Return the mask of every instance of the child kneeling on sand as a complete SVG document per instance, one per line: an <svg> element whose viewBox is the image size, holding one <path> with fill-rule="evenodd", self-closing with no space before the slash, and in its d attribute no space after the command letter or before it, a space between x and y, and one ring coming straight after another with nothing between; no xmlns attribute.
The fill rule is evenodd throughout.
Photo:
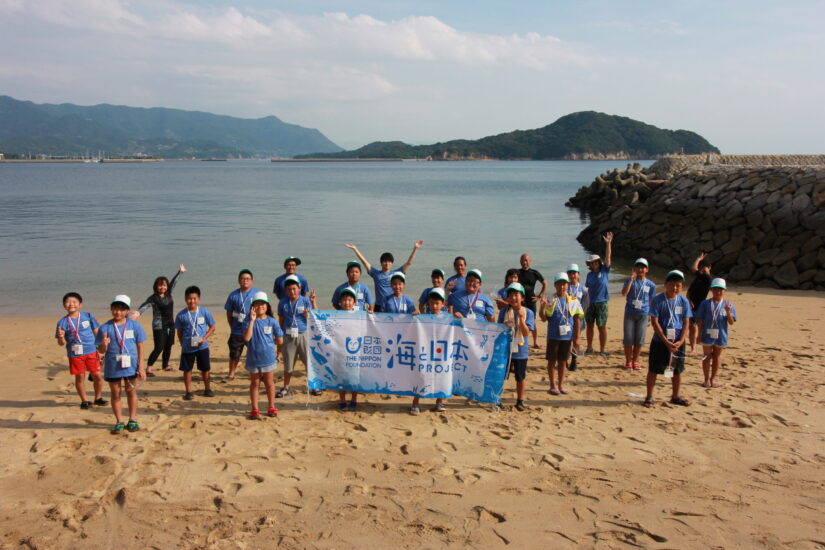
<svg viewBox="0 0 825 550"><path fill-rule="evenodd" d="M546 355L548 375L550 382L549 394L556 395L570 393L563 387L564 377L573 342L576 342L579 336L581 321L584 315L581 305L575 296L568 293L569 279L568 274L559 271L554 278L555 293L550 300L544 299L540 311L540 319L548 323ZM558 388L554 377L554 368L557 372Z"/></svg>
<svg viewBox="0 0 825 550"><path fill-rule="evenodd" d="M434 287L429 290L426 307L425 308L429 314L437 316L450 316L444 307L446 296L444 289L439 287ZM414 396L410 412L411 415L417 415L420 413L419 404L420 397ZM434 412L444 412L445 408L443 404L443 398L437 398ZM443 272L442 277L443 280Z"/></svg>
<svg viewBox="0 0 825 550"><path fill-rule="evenodd" d="M132 432L140 429L137 419L138 401L135 379L139 377L142 381L147 378L143 363L144 356L143 343L146 339L146 334L138 322L127 318L132 303L127 295L116 295L111 304L112 319L103 324L98 330L95 340L99 353L104 354L104 378L109 384L111 395L111 405L117 422L110 432L117 434L125 429ZM121 385L125 385L129 414L129 421L124 425L122 416Z"/></svg>
<svg viewBox="0 0 825 550"><path fill-rule="evenodd" d="M100 363L97 351L95 347L95 339L99 328L99 324L92 314L81 311L82 305L82 298L78 293L70 292L63 297L63 307L67 311L67 315L58 321L55 334L58 345L66 346L70 372L75 378L75 388L81 400L80 409L89 409L93 403L87 399L85 384L85 375L87 371L93 381L95 398L93 404L101 406L108 402L102 398L103 379L100 372Z"/></svg>
<svg viewBox="0 0 825 550"><path fill-rule="evenodd" d="M699 339L703 347L703 354L702 365L704 376L703 386L707 388L718 387L717 376L720 365L720 359L723 349L728 345L728 326L736 322L736 313L732 303L722 298L726 289L726 280L716 277L711 283L710 289L713 297L703 301L695 313L695 318L698 324Z"/></svg>
<svg viewBox="0 0 825 550"><path fill-rule="evenodd" d="M513 330L513 338L511 346L510 369L514 372L516 381L517 400L515 406L518 411L522 411L526 408L523 403L526 383L526 372L529 355L529 335L535 328L535 313L522 304L525 297L525 289L519 282L513 282L507 288L507 305L499 311L497 322L505 324Z"/></svg>
<svg viewBox="0 0 825 550"><path fill-rule="evenodd" d="M278 411L274 404L275 395L274 384L274 372L277 366L277 357L275 345L280 346L283 342L283 333L277 321L273 316L268 296L265 292L259 291L252 295L252 302L249 316L244 322L243 338L247 345L246 370L251 373L250 388L251 409L248 415L249 420L261 419L258 407L260 381L264 382L268 403L268 416L273 417L277 415Z"/></svg>
<svg viewBox="0 0 825 550"><path fill-rule="evenodd" d="M211 313L205 308L199 307L201 295L199 287L195 286L188 286L185 291L185 300L187 307L179 312L175 318L174 327L177 332L178 341L181 342L182 350L179 370L183 371L185 389L184 400L191 400L194 396L192 384L192 372L196 362L204 384L204 397L213 397L214 393L211 389L211 371L209 339L216 330L216 323Z"/></svg>
<svg viewBox="0 0 825 550"><path fill-rule="evenodd" d="M684 281L684 274L678 270L672 270L667 274L665 282L665 291L654 298L650 308L650 317L654 332L649 351L649 370L647 376L647 393L643 404L646 408L653 406L653 392L658 374L671 379L672 387L671 404L687 406L691 403L680 395L680 386L681 374L684 370L685 350L685 342L692 313L688 299L680 295Z"/></svg>

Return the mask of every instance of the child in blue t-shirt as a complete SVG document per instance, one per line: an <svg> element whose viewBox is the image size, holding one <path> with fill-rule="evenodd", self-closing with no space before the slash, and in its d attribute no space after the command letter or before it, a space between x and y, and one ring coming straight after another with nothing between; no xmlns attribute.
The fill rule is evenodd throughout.
<svg viewBox="0 0 825 550"><path fill-rule="evenodd" d="M196 362L204 384L204 397L213 397L214 393L211 389L211 370L209 340L216 330L216 323L208 309L200 307L201 292L198 286L188 286L185 291L185 300L187 307L179 312L175 319L174 327L177 332L178 341L181 342L182 350L179 370L183 371L185 389L184 400L192 400L194 396L192 384L192 372Z"/></svg>
<svg viewBox="0 0 825 550"><path fill-rule="evenodd" d="M450 316L444 308L445 304L445 293L444 288L436 287L429 289L426 308L426 312L422 313L438 316ZM419 403L420 399L418 396L414 396L410 412L411 416L420 414ZM437 398L434 412L445 412L445 407L443 398ZM432 276L435 280L435 269ZM443 271L440 278L443 280Z"/></svg>
<svg viewBox="0 0 825 550"><path fill-rule="evenodd" d="M332 297L332 307L337 310L340 309L339 303L341 292L344 288L350 287L355 291L358 310L372 312L375 302L372 293L368 287L360 282L362 272L362 268L359 262L352 261L347 263L346 268L347 281L338 286L335 290Z"/></svg>
<svg viewBox="0 0 825 550"><path fill-rule="evenodd" d="M645 343L647 326L649 322L650 305L655 295L656 285L646 277L648 270L648 261L644 258L638 258L635 263L630 277L625 280L622 289L622 295L626 297L626 303L624 315L624 336L623 340L625 355L625 368L629 370L641 370L639 359L642 347Z"/></svg>
<svg viewBox="0 0 825 550"><path fill-rule="evenodd" d="M274 404L275 395L274 382L274 372L277 366L276 345L280 347L283 342L283 333L277 320L273 315L268 297L265 292L258 291L251 298L252 302L249 316L245 319L243 337L247 344L246 369L251 375L249 391L250 393L251 409L247 417L251 420L261 419L258 407L259 399L259 386L262 380L266 390L268 404L268 416L275 417L278 411Z"/></svg>
<svg viewBox="0 0 825 550"><path fill-rule="evenodd" d="M380 256L381 271L372 266L354 244L346 244L345 247L352 249L360 261L365 267L369 275L373 278L375 286L375 304L374 311L378 312L382 311L383 303L392 293L390 285L391 276L395 273L400 272L405 273L411 266L418 250L424 243L423 239L415 242L411 253L407 261L402 265L400 269L392 269L394 261L394 257L390 252L385 252Z"/></svg>
<svg viewBox="0 0 825 550"><path fill-rule="evenodd" d="M338 306L338 309L344 311L357 311L357 304L356 293L354 289L350 287L347 287L341 290ZM346 396L347 391L339 391L339 410L344 411L357 411L357 392L353 391L351 393L351 400L347 403Z"/></svg>
<svg viewBox="0 0 825 550"><path fill-rule="evenodd" d="M112 319L103 324L98 330L95 341L99 353L104 354L104 378L109 384L111 395L111 405L117 422L110 432L117 434L125 429L131 432L138 431L140 427L137 421L138 399L135 381L138 377L142 382L147 378L143 362L144 358L143 343L146 339L146 335L139 322L127 318L131 305L131 299L125 295L116 295L111 304ZM130 420L124 425L122 417L122 406L121 397L122 385L125 386Z"/></svg>
<svg viewBox="0 0 825 550"><path fill-rule="evenodd" d="M395 272L391 277L391 281L392 295L386 298L382 304L381 308L381 312L386 313L402 313L414 315L419 314L412 299L403 293L405 287L406 277L403 272Z"/></svg>
<svg viewBox="0 0 825 550"><path fill-rule="evenodd" d="M564 388L565 372L574 342L578 340L581 324L579 320L585 316L580 303L574 295L569 294L569 278L566 272L558 272L554 278L554 284L555 292L553 296L542 300L539 312L541 320L548 323L546 355L548 375L551 389L547 392L551 395L568 394L568 390ZM558 381L558 386L556 386L556 376Z"/></svg>
<svg viewBox="0 0 825 550"><path fill-rule="evenodd" d="M226 380L231 381L235 379L235 373L246 343L243 336L244 332L244 324L251 308L251 297L260 291L253 286L253 275L250 269L241 269L238 275L239 288L230 293L227 298L224 308L230 329L230 335L228 340L229 356L229 372Z"/></svg>
<svg viewBox="0 0 825 550"><path fill-rule="evenodd" d="M465 289L450 292L447 302L450 313L457 318L478 319L482 319L493 323L495 310L492 300L487 296L480 292L483 277L481 271L477 269L472 269L467 272L465 279Z"/></svg>
<svg viewBox="0 0 825 550"><path fill-rule="evenodd" d="M424 289L419 298L418 305L420 313L431 313L428 309L430 293L431 290L438 288L443 288L445 274L443 270L436 268L431 271L431 281L433 286Z"/></svg>
<svg viewBox="0 0 825 550"><path fill-rule="evenodd" d="M647 376L647 392L644 402L644 407L651 407L653 403L653 392L657 376L663 374L672 381L672 392L670 403L687 407L691 403L680 395L681 374L684 370L685 350L685 341L693 314L688 299L680 294L684 281L684 274L678 270L672 270L667 275L665 281L665 291L654 298L650 306L650 317L654 332L649 351L649 370Z"/></svg>
<svg viewBox="0 0 825 550"><path fill-rule="evenodd" d="M95 398L93 404L101 406L109 403L102 398L103 380L100 370L100 363L97 351L95 347L95 339L100 325L92 314L81 311L82 305L82 298L77 292L69 292L63 296L63 307L67 311L67 315L59 320L56 327L55 336L58 345L66 347L69 363L70 374L74 375L76 391L81 400L80 409L89 409L93 403L86 398L85 375L87 371L93 381Z"/></svg>
<svg viewBox="0 0 825 550"><path fill-rule="evenodd" d="M608 288L609 276L612 263L612 247L613 233L608 232L602 237L605 243L605 255L604 259L597 255L592 255L588 257L586 264L590 270L586 278L585 284L588 290L590 302L585 314L587 347L584 355L595 353L593 347L594 327L598 327L600 351L599 355L606 356L608 308L609 296Z"/></svg>
<svg viewBox="0 0 825 550"><path fill-rule="evenodd" d="M736 313L732 303L723 297L726 290L726 280L719 278L714 278L711 283L711 289L712 298L704 300L695 313L701 343L703 347L703 354L702 365L704 376L703 386L707 388L714 388L719 386L717 379L722 351L728 344L728 326L736 322Z"/></svg>
<svg viewBox="0 0 825 550"><path fill-rule="evenodd" d="M504 286L494 295L496 306L500 309L508 306L508 290L510 285L515 282L519 282L518 275L518 269L511 268L507 270L505 277Z"/></svg>
<svg viewBox="0 0 825 550"><path fill-rule="evenodd" d="M499 311L498 322L505 324L513 330L509 368L515 374L517 399L515 406L516 410L521 411L525 410L524 401L524 396L526 384L526 372L529 353L529 335L535 328L535 314L523 305L525 294L525 289L519 282L513 282L507 288L507 305Z"/></svg>
<svg viewBox="0 0 825 550"><path fill-rule="evenodd" d="M300 280L294 276L290 276L285 279L285 296L278 303L278 319L284 335L284 342L281 349L284 366L284 381L283 386L276 394L276 398L287 397L290 393L290 383L295 365L298 359L308 366L309 343L307 328L310 311L316 307L316 296L314 287L310 289L309 298L300 295ZM311 395L316 396L321 394L320 390L312 390Z"/></svg>

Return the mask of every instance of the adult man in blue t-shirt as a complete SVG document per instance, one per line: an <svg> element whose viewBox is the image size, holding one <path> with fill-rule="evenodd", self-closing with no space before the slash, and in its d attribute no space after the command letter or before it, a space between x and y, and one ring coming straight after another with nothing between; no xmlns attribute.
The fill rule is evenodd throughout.
<svg viewBox="0 0 825 550"><path fill-rule="evenodd" d="M378 312L385 299L392 295L390 281L393 274L399 271L405 273L411 267L418 249L424 244L424 240L419 240L414 243L412 251L407 261L402 265L400 269L392 269L394 258L392 254L388 252L384 252L380 257L381 271L372 266L358 249L355 244L346 244L345 246L353 250L360 261L367 270L368 274L373 278L375 286L375 305L373 311Z"/></svg>
<svg viewBox="0 0 825 550"><path fill-rule="evenodd" d="M605 243L604 261L596 254L589 256L586 263L590 271L587 275L585 284L590 298L590 304L585 314L587 346L585 355L594 353L593 347L594 327L598 326L600 348L599 355L607 355L605 349L607 338L608 301L609 303L608 281L611 265L613 232L608 232L602 237Z"/></svg>

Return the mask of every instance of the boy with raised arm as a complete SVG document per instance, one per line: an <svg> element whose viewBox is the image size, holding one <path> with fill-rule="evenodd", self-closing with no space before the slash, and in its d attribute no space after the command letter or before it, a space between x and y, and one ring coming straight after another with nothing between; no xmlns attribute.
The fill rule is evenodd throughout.
<svg viewBox="0 0 825 550"><path fill-rule="evenodd" d="M406 262L402 265L400 269L392 269L394 258L390 252L385 252L380 256L381 270L377 269L369 263L362 253L358 249L355 244L346 244L345 247L352 249L360 261L365 267L369 275L373 278L375 286L375 306L374 311L379 312L382 304L392 293L390 286L390 279L393 274L397 272L406 272L412 264L419 248L424 244L424 240L419 240L414 243L412 251Z"/></svg>
<svg viewBox="0 0 825 550"><path fill-rule="evenodd" d="M598 327L600 351L599 355L606 356L607 328L609 294L608 289L608 280L612 262L612 248L613 232L608 232L602 237L605 244L605 257L603 262L599 255L590 255L585 263L590 271L587 275L585 284L588 290L590 301L590 305L585 313L587 348L584 354L590 354L594 352L593 347L594 327Z"/></svg>

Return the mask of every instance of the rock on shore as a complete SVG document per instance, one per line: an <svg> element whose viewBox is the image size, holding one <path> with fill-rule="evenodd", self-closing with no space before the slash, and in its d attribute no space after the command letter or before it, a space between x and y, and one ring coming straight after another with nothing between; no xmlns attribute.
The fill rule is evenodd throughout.
<svg viewBox="0 0 825 550"><path fill-rule="evenodd" d="M636 164L598 176L590 186L581 188L568 204L588 211L592 223L577 237L581 243L593 250L601 249L600 236L607 231L615 232L614 251L634 257L643 255L659 265L688 266L700 251L707 252L716 272L733 282L772 287L825 290L825 156L767 157L730 157L713 155L715 163L707 165L710 155L696 163L696 157L664 158L645 170Z"/></svg>

